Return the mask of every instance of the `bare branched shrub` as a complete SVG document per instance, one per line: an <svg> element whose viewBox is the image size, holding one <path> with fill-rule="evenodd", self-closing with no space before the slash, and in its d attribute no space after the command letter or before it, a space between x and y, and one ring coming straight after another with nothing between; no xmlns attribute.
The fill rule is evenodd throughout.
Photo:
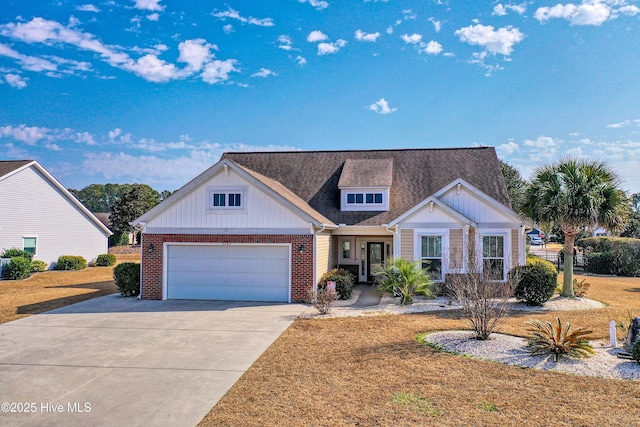
<svg viewBox="0 0 640 427"><path fill-rule="evenodd" d="M487 340L500 322L508 313L508 300L511 295L511 287L509 283L492 280L490 272L484 272L480 265L474 260L469 260L466 272L454 274L447 274L445 280L445 289L449 297L459 304L463 317L468 320L475 334L476 339Z"/></svg>
<svg viewBox="0 0 640 427"><path fill-rule="evenodd" d="M336 292L329 291L324 287L320 287L315 291L312 289L308 291L308 302L314 306L318 310L320 314L327 314L330 312L331 308L337 297Z"/></svg>

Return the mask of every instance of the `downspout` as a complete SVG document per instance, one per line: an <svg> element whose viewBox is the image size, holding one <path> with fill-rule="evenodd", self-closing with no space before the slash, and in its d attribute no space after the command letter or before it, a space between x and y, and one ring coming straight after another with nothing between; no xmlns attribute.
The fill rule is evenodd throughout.
<svg viewBox="0 0 640 427"><path fill-rule="evenodd" d="M399 247L399 240L398 242L399 234L399 227L397 224L391 227L390 228L388 224L384 224L384 226L387 232L391 233L393 236L393 241L392 258L395 258L396 252L396 248Z"/></svg>
<svg viewBox="0 0 640 427"><path fill-rule="evenodd" d="M140 246L141 254L140 261L141 259L141 269L142 270L143 254L144 242L143 242L145 231L146 233L146 222L140 222L139 224L134 226L134 230L140 231L141 233L141 242ZM143 281L142 280L142 271L141 271L140 286L140 292L138 296L137 297L138 300L141 300L142 292Z"/></svg>

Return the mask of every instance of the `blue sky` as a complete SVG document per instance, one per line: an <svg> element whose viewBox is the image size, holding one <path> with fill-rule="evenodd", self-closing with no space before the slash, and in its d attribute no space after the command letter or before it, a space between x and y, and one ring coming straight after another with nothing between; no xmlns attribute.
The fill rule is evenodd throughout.
<svg viewBox="0 0 640 427"><path fill-rule="evenodd" d="M482 145L495 146L500 157L529 177L535 166L567 156L587 156L606 161L620 173L626 191L640 192L640 6L639 2L619 0L494 2L428 0L417 1L383 0L182 1L168 0L75 1L4 0L0 13L0 148L4 159L37 159L67 187L80 188L92 183L145 182L160 190L175 190L217 161L223 151L466 147Z"/></svg>

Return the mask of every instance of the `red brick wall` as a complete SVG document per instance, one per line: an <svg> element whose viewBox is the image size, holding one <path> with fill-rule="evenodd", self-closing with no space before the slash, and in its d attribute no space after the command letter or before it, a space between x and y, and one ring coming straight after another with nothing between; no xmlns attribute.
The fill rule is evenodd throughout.
<svg viewBox="0 0 640 427"><path fill-rule="evenodd" d="M313 287L313 235L221 235L191 234L142 234L142 240L141 293L142 299L162 299L163 257L163 243L167 242L194 243L291 243L291 302L303 302L307 297L307 291ZM148 251L150 244L154 247L153 252ZM300 252L299 248L304 243L304 251Z"/></svg>

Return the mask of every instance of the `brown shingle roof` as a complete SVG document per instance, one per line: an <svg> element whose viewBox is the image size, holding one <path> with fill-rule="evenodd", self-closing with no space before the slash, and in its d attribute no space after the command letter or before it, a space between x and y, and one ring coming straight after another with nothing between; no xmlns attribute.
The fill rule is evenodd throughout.
<svg viewBox="0 0 640 427"><path fill-rule="evenodd" d="M499 163L494 148L489 147L471 148L344 151L306 151L284 152L225 153L223 157L278 182L294 193L311 207L335 223L340 224L371 226L387 224L456 179L463 179L507 207L510 205ZM393 162L389 212L344 212L340 210L340 194L338 183L347 160L374 160L389 159Z"/></svg>
<svg viewBox="0 0 640 427"><path fill-rule="evenodd" d="M18 160L16 161L0 161L0 178L18 169L27 164L32 162L32 160Z"/></svg>
<svg viewBox="0 0 640 427"><path fill-rule="evenodd" d="M338 188L349 187L391 187L392 183L393 163L393 159L373 159L346 159L344 165L338 184Z"/></svg>

